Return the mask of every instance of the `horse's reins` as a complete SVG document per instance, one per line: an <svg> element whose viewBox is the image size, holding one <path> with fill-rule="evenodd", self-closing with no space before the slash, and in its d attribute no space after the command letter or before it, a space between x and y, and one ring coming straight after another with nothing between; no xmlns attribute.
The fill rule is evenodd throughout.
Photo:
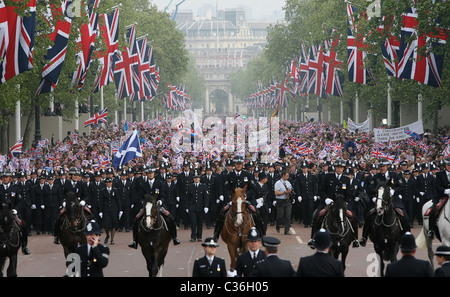
<svg viewBox="0 0 450 297"><path fill-rule="evenodd" d="M249 219L244 223L238 226L236 226L237 230L237 232L235 233L231 233L227 224L225 224L226 230L229 235L237 235L240 237L244 237L248 236L246 234L242 234L241 229L244 229L252 220L253 222L253 218L250 214L249 217ZM245 213L245 209L244 207L244 211L234 213L232 208L228 213L226 218L228 218L230 217L233 222L236 222L237 218L237 215L241 213Z"/></svg>
<svg viewBox="0 0 450 297"><path fill-rule="evenodd" d="M141 221L141 227L147 232L153 231L157 231L165 227L166 230L168 230L168 228L167 224L164 219L161 218L161 215L156 216L155 220L156 222L163 221L155 228L154 229L154 224L151 225L150 228L146 227L144 222L146 217L151 217L151 215L148 215L144 213L143 218ZM160 210L158 208L158 215Z"/></svg>
<svg viewBox="0 0 450 297"><path fill-rule="evenodd" d="M386 227L391 227L395 224L397 220L397 216L395 214L395 210L391 209L394 211L394 218L392 223L390 224L386 224L384 221L384 216L386 212L387 208L388 205L389 207L389 204L384 201L383 198L378 198L377 196L377 200L381 200L385 211L383 211L383 213L381 216L379 215L376 216L375 219L374 223L378 226L382 225ZM381 221L377 223L377 218L380 217L381 217Z"/></svg>
<svg viewBox="0 0 450 297"><path fill-rule="evenodd" d="M323 229L325 229L332 235L338 236L342 238L346 236L351 229L354 232L352 225L351 225L347 216L344 217L346 218L342 221L339 222L343 223L346 223L347 226L350 226L350 228L344 228L342 233L336 232L331 232L329 227L328 226L327 221L328 223L328 217L332 215L329 214L331 213L329 210L325 216L324 221L323 219L322 227L326 226L328 227Z"/></svg>
<svg viewBox="0 0 450 297"><path fill-rule="evenodd" d="M69 219L66 215L62 223L60 228L62 231L63 227L67 227L67 231L68 230L72 233L76 233L80 232L84 230L87 224L86 216L84 214L84 210L82 207L82 210L78 218L75 219L82 223L82 227L80 228L76 228L74 229L69 226ZM78 227L79 223L77 226Z"/></svg>
<svg viewBox="0 0 450 297"><path fill-rule="evenodd" d="M20 244L20 232L18 227L16 226L15 228L14 226L10 233L6 236L4 241L0 243L1 246L5 248L6 246L6 244L8 244L15 248L16 246L17 248ZM18 235L16 235L17 239L17 243L15 243L11 242L12 238L10 237L13 237L8 235L10 235L14 233ZM16 224L16 222L13 222L13 224ZM14 232L15 231L17 232Z"/></svg>

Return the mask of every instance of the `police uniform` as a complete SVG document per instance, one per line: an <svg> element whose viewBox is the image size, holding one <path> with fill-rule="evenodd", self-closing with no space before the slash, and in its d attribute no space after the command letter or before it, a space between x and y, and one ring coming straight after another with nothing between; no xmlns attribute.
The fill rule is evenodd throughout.
<svg viewBox="0 0 450 297"><path fill-rule="evenodd" d="M219 196L219 193L222 193L221 185L219 182L218 175L213 171L213 166L210 162L206 162L206 173L201 176L200 182L206 185L207 191L209 194L210 199L209 200L209 209L205 222L208 229L212 227L217 216Z"/></svg>
<svg viewBox="0 0 450 297"><path fill-rule="evenodd" d="M206 254L204 257L196 259L194 262L192 277L226 277L227 275L226 270L225 259L215 256L209 260ZM219 246L213 238L206 238L204 243L201 243L203 247L209 246L213 246L217 247Z"/></svg>
<svg viewBox="0 0 450 297"><path fill-rule="evenodd" d="M314 211L314 203L317 196L318 185L317 178L315 175L308 172L305 175L303 172L299 172L296 177L296 181L294 184L296 188L295 191L298 196L295 197L301 206L301 216L303 220L305 227L309 227L312 223L312 215ZM308 168L308 164L305 161L301 163L301 168Z"/></svg>
<svg viewBox="0 0 450 297"><path fill-rule="evenodd" d="M122 212L122 207L121 200L119 196L117 188L111 186L111 188L106 188L108 187L103 188L100 192L100 213L103 213L102 220L102 227L107 228L118 228L119 212ZM105 183L111 182L112 184L113 179L109 177L105 179Z"/></svg>
<svg viewBox="0 0 450 297"><path fill-rule="evenodd" d="M450 261L445 261L442 265L442 266L436 269L435 272L434 276L437 277L450 277ZM450 255L450 247L448 246L441 245L436 249L435 256L442 256L449 257Z"/></svg>
<svg viewBox="0 0 450 297"><path fill-rule="evenodd" d="M188 212L186 212L188 199L187 198L188 187L193 181L193 174L190 170L190 163L186 161L184 161L183 166L183 171L180 173L178 175L179 188L180 202L179 206L180 210L181 219L183 222L185 230L188 229L189 225L190 225Z"/></svg>
<svg viewBox="0 0 450 297"><path fill-rule="evenodd" d="M43 212L44 222L44 226L43 231L51 232L54 236L54 223L56 220L59 210L59 208L62 204L64 200L63 193L61 186L53 182L53 184L47 183L44 187L44 198L43 203L45 207ZM47 180L55 180L51 173L47 178Z"/></svg>
<svg viewBox="0 0 450 297"><path fill-rule="evenodd" d="M96 248L90 247L88 243L77 246L75 252L80 256L81 264L81 277L104 277L103 270L109 263L109 259L110 251L108 247L99 243ZM100 226L94 221L92 221L87 224L85 231L85 235L92 234L100 234Z"/></svg>
<svg viewBox="0 0 450 297"><path fill-rule="evenodd" d="M128 181L126 177L128 175L126 170L122 170L119 175L125 179L118 179L114 181L113 186L117 189L119 198L121 202L123 214L119 222L119 231L124 228L127 232L130 230L131 222L130 215L131 209L131 182Z"/></svg>
<svg viewBox="0 0 450 297"><path fill-rule="evenodd" d="M299 261L298 268L295 276L302 277L344 277L344 272L342 262L338 260L333 258L326 250L332 245L331 237L328 231L321 229L314 235L314 246L316 250L316 253L310 256L301 257Z"/></svg>
<svg viewBox="0 0 450 297"><path fill-rule="evenodd" d="M245 252L238 255L236 262L236 276L242 276L246 277L250 276L250 275L253 270L256 263L257 262L266 258L265 252L259 249L255 251L248 250ZM254 227L250 229L247 237L247 241L260 241L261 239L259 231Z"/></svg>
<svg viewBox="0 0 450 297"><path fill-rule="evenodd" d="M291 277L295 275L295 271L292 266L289 260L280 259L276 254L268 254L265 259L261 260L256 263L254 268L250 275L252 277ZM277 247L281 243L277 238L265 236L262 241L264 247Z"/></svg>
<svg viewBox="0 0 450 297"><path fill-rule="evenodd" d="M202 237L202 228L204 216L208 212L209 202L209 195L207 191L206 185L201 183L191 183L188 187L187 196L187 200L186 209L189 216L189 220L191 224L191 237L190 241L201 241ZM200 178L200 174L197 170L192 177L196 178Z"/></svg>
<svg viewBox="0 0 450 297"><path fill-rule="evenodd" d="M417 259L411 254L404 254L402 258L395 262L389 263L386 268L385 277L433 277L434 274L429 261L425 260ZM400 249L405 252L410 252L414 251L417 247L415 243L415 238L410 232L406 232L403 236L400 243Z"/></svg>
<svg viewBox="0 0 450 297"><path fill-rule="evenodd" d="M271 210L270 208L271 206L268 197L267 175L263 172L259 172L258 180L255 184L255 198L256 204L255 206L258 211L262 221L262 233L266 235L267 226L269 219L269 214ZM264 179L266 179L266 183L262 184L259 182Z"/></svg>

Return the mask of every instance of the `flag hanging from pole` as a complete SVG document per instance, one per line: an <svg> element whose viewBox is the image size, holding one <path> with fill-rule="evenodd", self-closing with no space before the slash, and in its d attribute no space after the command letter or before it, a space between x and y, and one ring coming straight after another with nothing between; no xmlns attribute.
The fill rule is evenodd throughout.
<svg viewBox="0 0 450 297"><path fill-rule="evenodd" d="M22 152L23 140L23 138L19 140L11 147L8 157L10 159L11 159L19 154L23 153Z"/></svg>
<svg viewBox="0 0 450 297"><path fill-rule="evenodd" d="M94 116L85 121L85 127L87 127L91 125L97 125L100 123L107 123L107 117L108 113L107 112L107 108L104 109L104 110L99 113L94 114Z"/></svg>

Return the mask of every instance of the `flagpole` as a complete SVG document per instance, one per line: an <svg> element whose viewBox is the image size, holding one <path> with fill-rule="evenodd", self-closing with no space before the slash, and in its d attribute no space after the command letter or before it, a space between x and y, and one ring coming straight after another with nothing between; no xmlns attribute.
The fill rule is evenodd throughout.
<svg viewBox="0 0 450 297"><path fill-rule="evenodd" d="M390 86L390 75L388 78L387 101L387 123L388 127L391 127L392 123L392 102L390 92L391 87Z"/></svg>
<svg viewBox="0 0 450 297"><path fill-rule="evenodd" d="M20 139L21 131L21 122L20 118L21 110L21 104L20 99L16 101L15 119L15 135L16 141Z"/></svg>

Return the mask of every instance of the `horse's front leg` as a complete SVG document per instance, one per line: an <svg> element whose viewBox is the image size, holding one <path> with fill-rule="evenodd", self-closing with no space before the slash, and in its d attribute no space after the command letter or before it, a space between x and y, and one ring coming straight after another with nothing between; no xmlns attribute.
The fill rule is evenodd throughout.
<svg viewBox="0 0 450 297"><path fill-rule="evenodd" d="M17 254L15 255L13 255L10 257L9 264L7 271L7 277L17 277Z"/></svg>

